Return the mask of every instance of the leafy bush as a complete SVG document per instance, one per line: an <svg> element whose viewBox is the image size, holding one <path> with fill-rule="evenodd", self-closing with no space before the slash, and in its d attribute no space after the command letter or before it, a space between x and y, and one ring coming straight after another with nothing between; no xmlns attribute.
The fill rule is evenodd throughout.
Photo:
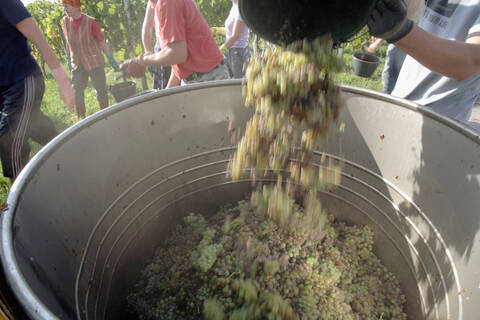
<svg viewBox="0 0 480 320"><path fill-rule="evenodd" d="M3 207L7 197L10 187L11 184L9 179L2 176L0 176L0 205Z"/></svg>
<svg viewBox="0 0 480 320"><path fill-rule="evenodd" d="M358 33L345 43L345 48L349 48L353 51L366 51L370 43L371 36L370 35L368 31L368 29L365 25L365 27L361 29Z"/></svg>

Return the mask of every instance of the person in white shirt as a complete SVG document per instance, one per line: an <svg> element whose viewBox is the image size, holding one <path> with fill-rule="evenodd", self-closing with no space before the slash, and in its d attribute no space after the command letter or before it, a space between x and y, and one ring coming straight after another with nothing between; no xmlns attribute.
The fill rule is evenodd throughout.
<svg viewBox="0 0 480 320"><path fill-rule="evenodd" d="M422 18L417 27L411 19L407 18L407 6L403 0L379 0L368 21L369 30L372 35L384 39L407 54L403 62L391 95L407 99L428 107L439 113L459 121L467 121L471 114L472 108L480 93L480 0L429 0Z"/></svg>
<svg viewBox="0 0 480 320"><path fill-rule="evenodd" d="M225 56L228 67L232 78L243 78L245 67L250 60L251 55L249 45L249 30L239 13L238 4L238 0L232 0L232 7L229 14L225 22L226 34L226 42L220 46L220 49Z"/></svg>

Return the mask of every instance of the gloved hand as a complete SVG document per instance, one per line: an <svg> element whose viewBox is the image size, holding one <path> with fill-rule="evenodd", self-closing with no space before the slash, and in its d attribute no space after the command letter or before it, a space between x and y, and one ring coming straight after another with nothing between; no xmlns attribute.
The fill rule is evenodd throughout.
<svg viewBox="0 0 480 320"><path fill-rule="evenodd" d="M225 55L227 53L228 49L225 45L226 44L222 44L219 48L222 54Z"/></svg>
<svg viewBox="0 0 480 320"><path fill-rule="evenodd" d="M210 29L213 35L219 34L222 35L224 35L225 37L226 33L226 28L224 27L211 27Z"/></svg>
<svg viewBox="0 0 480 320"><path fill-rule="evenodd" d="M75 101L75 95L74 90L63 68L61 66L51 70L51 72L59 88L59 91L62 98L67 107L71 109L74 107Z"/></svg>
<svg viewBox="0 0 480 320"><path fill-rule="evenodd" d="M141 59L140 57L136 57L136 58L129 59L123 62L119 67L120 70L124 73L126 77L129 77L140 78L144 76L146 71L146 67L145 64L141 63Z"/></svg>
<svg viewBox="0 0 480 320"><path fill-rule="evenodd" d="M108 60L110 64L116 73L117 72L119 71L119 67L112 54L108 54L107 57Z"/></svg>
<svg viewBox="0 0 480 320"><path fill-rule="evenodd" d="M369 31L371 35L385 40L390 43L396 42L408 34L413 29L413 21L407 18L407 6L404 0L378 0L375 7L369 17L367 24Z"/></svg>

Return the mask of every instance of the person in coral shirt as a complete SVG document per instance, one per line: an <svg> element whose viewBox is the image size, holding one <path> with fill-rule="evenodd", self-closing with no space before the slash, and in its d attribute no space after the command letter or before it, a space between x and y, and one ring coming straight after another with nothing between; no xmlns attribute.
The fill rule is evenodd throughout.
<svg viewBox="0 0 480 320"><path fill-rule="evenodd" d="M228 68L223 61L223 57L206 21L195 4L192 0L150 0L155 7L155 13L158 20L158 24L161 49L158 53L144 54L126 61L119 67L129 76L134 76L130 71L135 65L172 66L172 73L166 88L175 87L181 80L186 83L225 79L229 78Z"/></svg>

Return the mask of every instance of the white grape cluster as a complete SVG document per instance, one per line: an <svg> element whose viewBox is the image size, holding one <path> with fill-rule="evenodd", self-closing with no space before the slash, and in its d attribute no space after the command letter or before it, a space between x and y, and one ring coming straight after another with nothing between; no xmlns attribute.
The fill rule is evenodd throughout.
<svg viewBox="0 0 480 320"><path fill-rule="evenodd" d="M201 215L189 215L184 225L179 226L159 249L152 263L146 267L135 291L128 297L129 305L138 319L204 319L208 320L315 319L343 319L347 320L376 319L405 320L408 316L402 311L405 300L397 280L381 263L373 253L373 231L368 227L347 225L336 221L330 216L322 223L323 235L321 239L314 239L302 232L283 232L277 223L271 220L263 210L250 202L241 201L235 208L225 208L207 220ZM299 205L292 205L292 215L303 216L305 211ZM216 243L218 251L214 252L208 250L199 255L204 247ZM209 261L207 269L203 263L204 259Z"/></svg>

